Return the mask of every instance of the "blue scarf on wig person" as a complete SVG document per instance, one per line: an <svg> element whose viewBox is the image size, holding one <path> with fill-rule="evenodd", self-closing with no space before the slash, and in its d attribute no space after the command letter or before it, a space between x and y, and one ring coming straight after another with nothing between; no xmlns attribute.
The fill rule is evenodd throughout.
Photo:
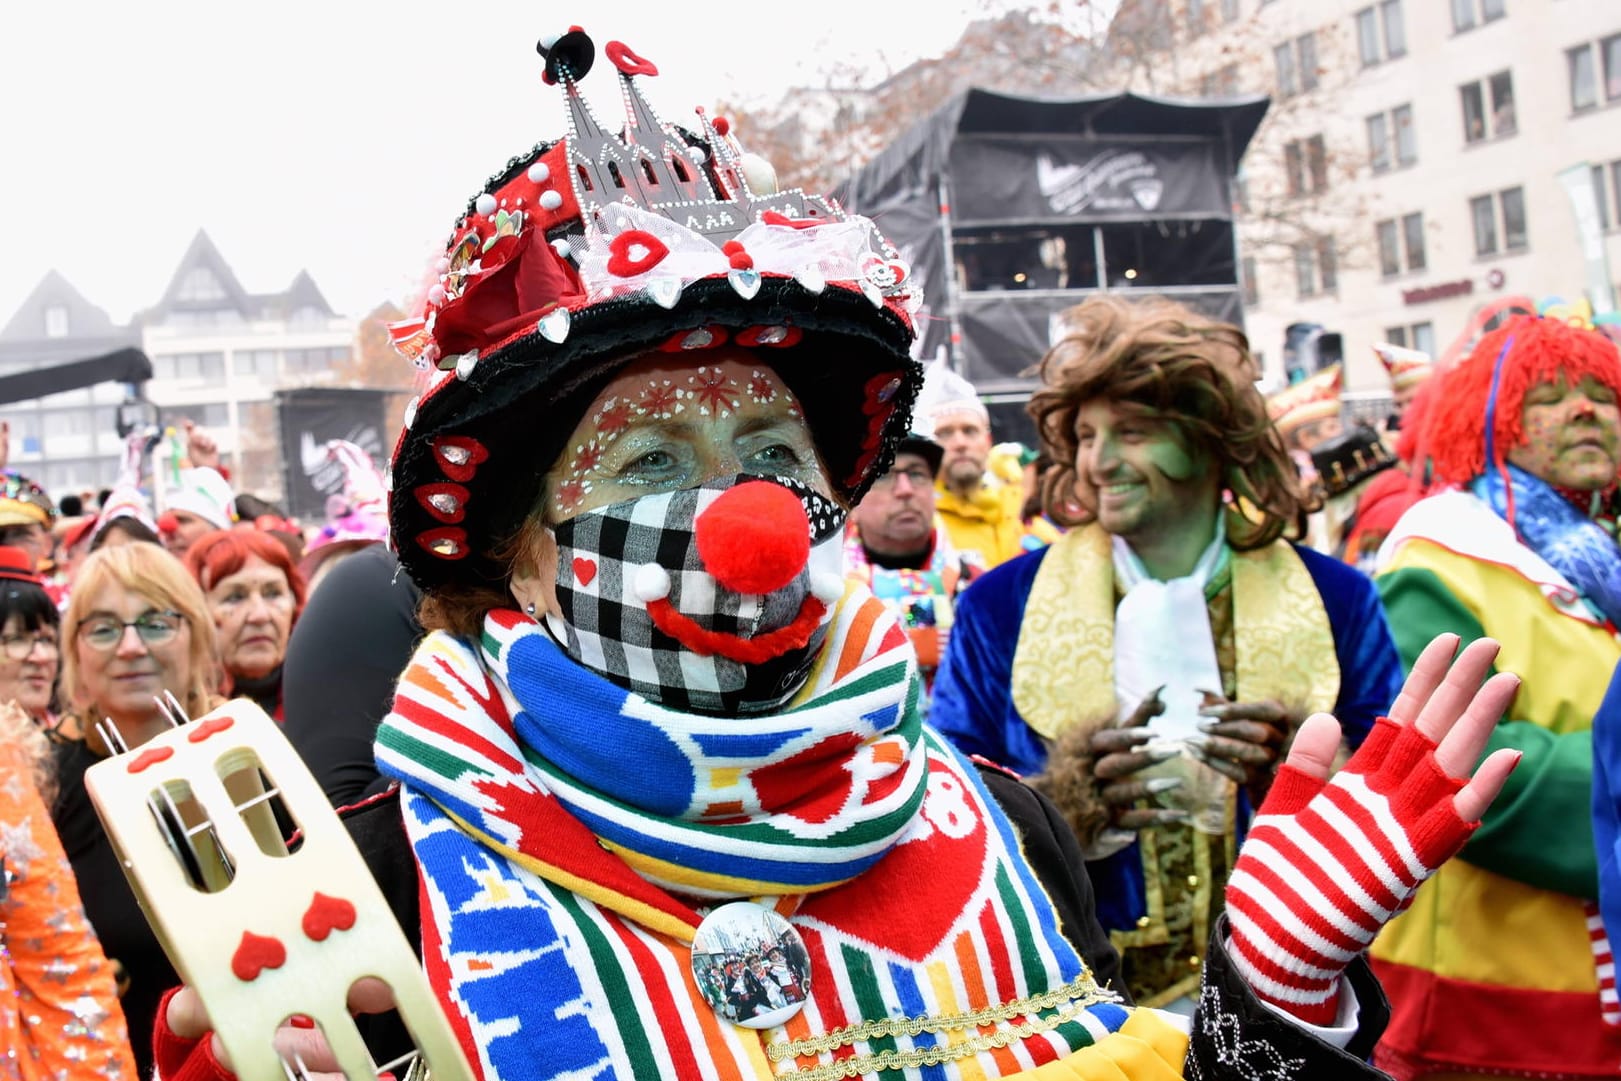
<svg viewBox="0 0 1621 1081"><path fill-rule="evenodd" d="M1473 479L1470 490L1510 524L1521 541L1569 581L1598 616L1621 627L1621 549L1602 527L1580 512L1567 498L1547 482L1512 464L1505 463Z"/></svg>

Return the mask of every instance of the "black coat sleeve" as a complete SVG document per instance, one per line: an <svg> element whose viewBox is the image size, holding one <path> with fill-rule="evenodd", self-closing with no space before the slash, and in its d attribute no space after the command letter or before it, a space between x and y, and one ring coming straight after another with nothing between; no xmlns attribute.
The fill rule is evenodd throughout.
<svg viewBox="0 0 1621 1081"><path fill-rule="evenodd" d="M1345 1049L1337 1048L1264 1006L1232 965L1226 944L1229 932L1226 916L1221 916L1213 933L1204 968L1200 1000L1194 1015L1188 1055L1184 1065L1184 1077L1192 1081L1229 1081L1296 1078L1355 1081L1388 1077L1365 1061L1389 1021L1389 1005L1365 958L1356 958L1347 971L1359 1008L1359 1030Z"/></svg>
<svg viewBox="0 0 1621 1081"><path fill-rule="evenodd" d="M1119 956L1097 918L1092 885L1076 838L1051 802L1010 774L994 766L980 765L980 774L990 792L1019 833L1025 858L1051 899L1060 920L1060 928L1085 961L1099 985L1113 987L1129 1005L1130 996L1119 976Z"/></svg>
<svg viewBox="0 0 1621 1081"><path fill-rule="evenodd" d="M375 544L341 560L320 583L296 624L288 646L283 676L285 732L335 806L350 803L382 787L373 756L374 731L391 708L396 682L423 631L416 617L418 592L383 545Z"/></svg>

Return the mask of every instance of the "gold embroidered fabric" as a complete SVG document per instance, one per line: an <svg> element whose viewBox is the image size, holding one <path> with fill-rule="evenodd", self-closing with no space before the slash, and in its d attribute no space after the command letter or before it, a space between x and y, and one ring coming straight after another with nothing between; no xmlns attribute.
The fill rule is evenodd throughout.
<svg viewBox="0 0 1621 1081"><path fill-rule="evenodd" d="M1015 653L1012 683L1015 706L1029 725L1050 740L1076 723L1098 729L1116 722L1113 664L1114 613L1118 602L1109 536L1095 525L1072 531L1050 548L1032 586ZM1207 601L1224 694L1236 702L1278 700L1297 717L1334 708L1341 676L1326 610L1304 563L1289 543L1281 541L1257 552L1233 552L1227 567L1213 579ZM1236 797L1229 797L1224 835L1203 834L1189 827L1167 827L1139 833L1139 853L1143 864L1146 911L1136 928L1114 931L1110 938L1122 952L1122 975L1138 1004L1157 1006L1197 992L1203 954L1236 852Z"/></svg>
<svg viewBox="0 0 1621 1081"><path fill-rule="evenodd" d="M790 1043L770 1043L765 1052L772 1063L807 1055L821 1055L842 1047L885 1037L914 1037L924 1032L947 1033L1003 1023L1021 1015L1029 1019L989 1033L975 1033L957 1042L900 1051L888 1051L835 1060L777 1074L795 1081L831 1081L836 1078L850 1078L891 1070L915 1069L965 1058L1021 1041L1077 1018L1089 1005L1119 1001L1119 996L1098 987L1088 972L1075 981L1053 991L973 1012L936 1018L923 1017L874 1020Z"/></svg>
<svg viewBox="0 0 1621 1081"><path fill-rule="evenodd" d="M1115 588L1109 535L1095 524L1070 531L1050 547L1035 578L1022 621L1012 671L1013 701L1022 718L1039 734L1050 740L1077 723L1099 728L1114 722L1117 711L1113 672ZM1235 697L1239 702L1275 699L1300 715L1332 708L1339 691L1340 673L1327 613L1306 567L1289 543L1280 541L1259 551L1231 553L1236 674Z"/></svg>

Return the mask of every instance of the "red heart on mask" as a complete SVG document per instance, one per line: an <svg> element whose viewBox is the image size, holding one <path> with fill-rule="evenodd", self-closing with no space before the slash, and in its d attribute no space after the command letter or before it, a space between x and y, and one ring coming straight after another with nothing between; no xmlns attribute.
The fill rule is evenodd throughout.
<svg viewBox="0 0 1621 1081"><path fill-rule="evenodd" d="M349 901L331 897L316 891L302 919L302 928L307 937L314 941L324 941L334 930L347 931L354 926L356 918L355 906Z"/></svg>
<svg viewBox="0 0 1621 1081"><path fill-rule="evenodd" d="M287 959L285 946L276 938L256 935L245 930L231 962L232 971L241 981L250 982L258 978L263 970L279 968Z"/></svg>
<svg viewBox="0 0 1621 1081"><path fill-rule="evenodd" d="M572 565L575 578L580 585L588 587L597 575L597 565L595 561L581 557L574 557Z"/></svg>
<svg viewBox="0 0 1621 1081"><path fill-rule="evenodd" d="M614 237L609 246L610 257L605 266L609 273L621 277L631 277L652 269L669 254L669 249L659 238L644 230L629 230Z"/></svg>

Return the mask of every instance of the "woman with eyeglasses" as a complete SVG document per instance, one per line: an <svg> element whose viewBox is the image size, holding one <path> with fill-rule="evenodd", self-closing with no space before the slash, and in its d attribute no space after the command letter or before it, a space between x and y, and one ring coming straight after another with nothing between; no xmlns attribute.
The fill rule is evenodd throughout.
<svg viewBox="0 0 1621 1081"><path fill-rule="evenodd" d="M0 547L0 704L15 702L40 728L53 732L58 722L54 712L60 657L59 630L60 617L39 576L32 571L30 553L18 547Z"/></svg>
<svg viewBox="0 0 1621 1081"><path fill-rule="evenodd" d="M109 753L98 724L133 749L170 727L158 703L169 694L194 718L220 703L221 671L214 624L201 589L181 561L156 544L133 544L99 549L81 565L63 621L63 694L70 712L59 729L64 741L58 748L59 795L52 815L79 883L88 917L119 974L122 1002L141 1078L151 1074L151 1025L158 1001L179 980L141 912L84 788L84 770Z"/></svg>

